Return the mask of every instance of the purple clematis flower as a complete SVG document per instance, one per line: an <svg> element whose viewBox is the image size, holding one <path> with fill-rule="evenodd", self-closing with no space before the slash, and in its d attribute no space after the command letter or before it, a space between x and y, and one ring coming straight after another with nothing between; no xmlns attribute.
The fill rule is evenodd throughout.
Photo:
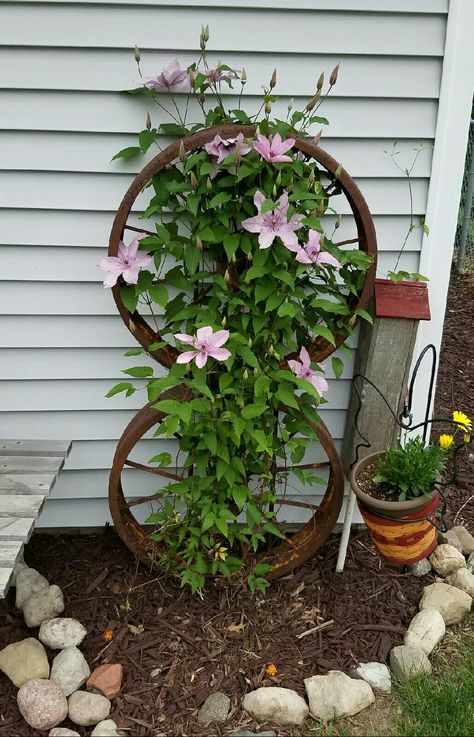
<svg viewBox="0 0 474 737"><path fill-rule="evenodd" d="M218 135L210 142L205 144L204 148L216 165L218 165L228 156L235 153L237 149L239 150L241 155L245 155L251 150L249 145L245 142L243 133L239 133L237 138L223 139Z"/></svg>
<svg viewBox="0 0 474 737"><path fill-rule="evenodd" d="M265 197L262 192L257 191L254 197L254 203L257 208L259 214L255 216L242 221L243 228L250 232L259 233L259 241L260 249L265 249L272 245L274 239L278 236L289 249L294 251L298 246L297 237L295 231L302 227L301 220L305 215L299 214L293 215L289 221L287 217L288 205L288 192L285 191L280 197L278 201L278 207L274 210L261 214L261 210L262 206L265 201Z"/></svg>
<svg viewBox="0 0 474 737"><path fill-rule="evenodd" d="M310 382L318 392L321 395L328 390L328 382L315 371L311 367L311 360L308 352L306 348L302 347L299 354L300 361L296 360L289 360L288 364L290 368L297 377L304 379ZM324 371L325 369L324 364L316 364L320 370Z"/></svg>
<svg viewBox="0 0 474 737"><path fill-rule="evenodd" d="M272 137L268 138L261 134L258 135L257 140L253 144L255 150L260 153L263 158L270 163L278 163L291 162L293 159L289 156L284 154L292 148L295 142L295 138L289 138L283 141L278 133Z"/></svg>
<svg viewBox="0 0 474 737"><path fill-rule="evenodd" d="M101 259L98 265L107 275L103 282L104 288L113 287L117 282L118 278L122 275L124 280L127 284L136 284L138 280L138 275L140 268L147 265L153 261L152 257L143 253L138 253L139 242L141 238L145 237L145 234L140 234L133 239L128 247L120 240L118 253L117 257L108 257Z"/></svg>
<svg viewBox="0 0 474 737"><path fill-rule="evenodd" d="M228 359L231 354L228 350L220 347L226 343L229 337L229 330L220 330L214 333L211 326L207 326L198 329L195 336L184 334L176 334L174 337L184 343L191 344L195 350L185 352L179 355L176 360L178 364L185 364L195 359L196 364L198 368L202 368L210 357L220 361L224 361Z"/></svg>
<svg viewBox="0 0 474 737"><path fill-rule="evenodd" d="M321 252L320 235L317 231L310 229L308 233L308 242L302 246L298 246L290 249L296 251L296 260L301 263L306 264L311 264L320 267L321 271L327 275L327 269L324 268L324 264L330 265L337 269L341 268L341 264L337 259L327 252Z"/></svg>
<svg viewBox="0 0 474 737"><path fill-rule="evenodd" d="M162 89L169 89L174 88L189 89L190 83L188 72L180 67L179 61L175 58L170 63L167 67L163 69L161 73L155 77L146 78L142 83L146 88L159 90Z"/></svg>
<svg viewBox="0 0 474 737"><path fill-rule="evenodd" d="M233 70L225 70L218 68L212 68L214 69L209 69L203 72L206 77L210 83L218 84L219 82L228 79L237 79L238 77L237 73Z"/></svg>

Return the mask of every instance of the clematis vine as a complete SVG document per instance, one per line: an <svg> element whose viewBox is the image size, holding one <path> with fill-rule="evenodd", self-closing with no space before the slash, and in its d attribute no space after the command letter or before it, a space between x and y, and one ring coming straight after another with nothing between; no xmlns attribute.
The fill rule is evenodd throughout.
<svg viewBox="0 0 474 737"><path fill-rule="evenodd" d="M178 364L186 364L194 359L198 368L204 367L208 358L213 358L219 361L225 361L230 357L231 353L226 349L222 348L229 338L229 330L220 330L214 333L211 326L206 326L198 329L195 336L184 334L175 334L175 338L184 343L192 345L194 350L185 352L179 355L176 360Z"/></svg>
<svg viewBox="0 0 474 737"><path fill-rule="evenodd" d="M294 214L289 221L287 216L288 206L288 192L286 191L278 198L277 208L271 211L261 214L262 206L266 199L262 192L257 191L254 197L254 203L257 208L258 215L242 221L242 225L245 230L254 233L260 233L258 238L260 249L265 249L271 246L274 240L277 236L281 239L285 246L294 251L298 244L297 237L295 231L302 227L301 221L305 216L301 214Z"/></svg>
<svg viewBox="0 0 474 737"><path fill-rule="evenodd" d="M155 90L165 89L169 90L172 88L189 89L190 85L189 76L187 70L182 69L178 60L175 58L164 68L160 74L154 77L145 78L142 85L148 89L157 89Z"/></svg>
<svg viewBox="0 0 474 737"><path fill-rule="evenodd" d="M148 254L138 253L139 243L140 239L146 236L144 234L140 234L133 239L128 247L120 240L117 258L112 256L103 258L98 264L99 268L107 273L103 283L104 288L112 287L116 284L119 277L123 276L124 281L128 284L137 284L138 280L138 275L141 268L151 263L153 259Z"/></svg>
<svg viewBox="0 0 474 737"><path fill-rule="evenodd" d="M222 81L229 79L237 79L238 77L237 73L233 70L225 70L218 67L216 68L209 69L203 72L206 77L210 83L216 84Z"/></svg>
<svg viewBox="0 0 474 737"><path fill-rule="evenodd" d="M280 134L276 133L273 137L268 138L260 133L257 137L257 141L253 143L254 148L264 159L270 163L280 163L291 162L293 161L292 157L285 155L293 146L295 142L295 138L289 138L284 141L282 141Z"/></svg>
<svg viewBox="0 0 474 737"><path fill-rule="evenodd" d="M320 395L324 392L328 390L328 383L326 379L318 374L315 370L311 369L311 360L308 352L306 348L302 347L299 354L300 361L296 360L289 360L288 364L290 368L297 377L306 380L313 385ZM324 364L316 364L320 370L324 371L325 369Z"/></svg>
<svg viewBox="0 0 474 737"><path fill-rule="evenodd" d="M341 268L341 264L337 259L327 252L321 252L320 234L311 228L308 233L308 242L302 246L298 245L295 247L288 248L296 253L296 261L305 264L311 264L320 268L323 273L328 273L323 265L327 264L337 269Z"/></svg>
<svg viewBox="0 0 474 737"><path fill-rule="evenodd" d="M243 133L239 133L237 138L223 139L218 135L211 141L203 146L209 155L214 166L214 170L211 174L211 178L216 176L218 168L224 159L238 150L241 156L246 154L252 149L245 141Z"/></svg>

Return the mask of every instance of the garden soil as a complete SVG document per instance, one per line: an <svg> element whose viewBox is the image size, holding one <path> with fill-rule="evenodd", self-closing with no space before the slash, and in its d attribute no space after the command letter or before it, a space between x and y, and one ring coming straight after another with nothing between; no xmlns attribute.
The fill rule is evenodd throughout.
<svg viewBox="0 0 474 737"><path fill-rule="evenodd" d="M388 566L378 556L365 529L352 533L344 573L334 574L340 537L334 534L316 556L293 574L273 584L264 599L253 597L246 591L218 585L207 587L202 599L138 565L112 530L108 528L93 536L35 535L26 548L26 561L63 589L66 603L65 616L77 618L88 628L88 635L80 647L92 668L103 663L123 663L124 677L121 693L114 701L111 716L128 735L227 735L239 729L254 729L258 727L239 707L243 693L261 686L280 685L304 693L303 678L335 668L349 672L360 661L385 660L392 646L402 643L405 629L416 612L423 587L434 579L429 575L421 580L404 571ZM472 352L474 287L467 277L453 276L448 305L436 403L437 416L449 416L454 408L474 417L474 361ZM449 490L449 519L474 531L473 465L466 450L460 461L460 488ZM15 687L0 672L0 736L45 734L30 729L18 714ZM223 691L231 697L232 709L226 725L202 727L196 721L197 711L210 692ZM14 590L0 606L0 647L37 633L27 629L14 604ZM277 728L278 735L308 734L310 726L298 728ZM265 674L268 664L275 664L278 673L272 678ZM92 731L69 724L84 736ZM103 634L112 630L112 640L106 641Z"/></svg>

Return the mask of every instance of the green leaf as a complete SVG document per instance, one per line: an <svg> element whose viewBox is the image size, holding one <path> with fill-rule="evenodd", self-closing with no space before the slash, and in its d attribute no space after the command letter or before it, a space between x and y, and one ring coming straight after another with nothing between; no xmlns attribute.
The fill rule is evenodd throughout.
<svg viewBox="0 0 474 737"><path fill-rule="evenodd" d="M136 146L131 146L133 147L128 147L121 150L116 154L112 157L112 161L120 158L127 159L131 158L141 153L142 153L141 148Z"/></svg>
<svg viewBox="0 0 474 737"><path fill-rule="evenodd" d="M226 520L220 517L216 517L214 523L217 528L221 533L223 535L227 538L228 530L228 524Z"/></svg>
<svg viewBox="0 0 474 737"><path fill-rule="evenodd" d="M279 269L272 274L273 276L287 284L292 289L294 289L294 280L292 276L286 271L282 269Z"/></svg>
<svg viewBox="0 0 474 737"><path fill-rule="evenodd" d="M242 509L247 498L249 494L249 489L245 486L233 486L231 490L233 500L239 509L240 510Z"/></svg>
<svg viewBox="0 0 474 737"><path fill-rule="evenodd" d="M332 368L336 379L340 379L342 375L344 368L344 364L342 360L338 357L333 357L332 360Z"/></svg>
<svg viewBox="0 0 474 737"><path fill-rule="evenodd" d="M239 245L240 241L240 234L228 234L224 236L223 241L224 249L225 249L228 260L230 260L236 251Z"/></svg>
<svg viewBox="0 0 474 737"><path fill-rule="evenodd" d="M184 137L188 132L186 128L181 125L173 123L164 123L160 125L160 131L166 135L180 137Z"/></svg>
<svg viewBox="0 0 474 737"><path fill-rule="evenodd" d="M170 466L172 459L171 453L164 452L159 454L152 457L149 461L149 463L158 463L160 467Z"/></svg>
<svg viewBox="0 0 474 737"><path fill-rule="evenodd" d="M125 307L129 312L133 313L136 309L138 301L138 297L133 286L128 286L120 288L120 297Z"/></svg>
<svg viewBox="0 0 474 737"><path fill-rule="evenodd" d="M248 283L252 280L266 275L267 271L268 271L267 267L261 266L251 266L247 271L245 277L245 282Z"/></svg>
<svg viewBox="0 0 474 737"><path fill-rule="evenodd" d="M214 196L210 201L208 205L209 208L214 209L223 204L227 203L231 199L231 195L226 192L220 192Z"/></svg>
<svg viewBox="0 0 474 737"><path fill-rule="evenodd" d="M191 193L187 195L186 202L187 206L191 213L196 217L197 213L200 201L200 196L196 194Z"/></svg>
<svg viewBox="0 0 474 737"><path fill-rule="evenodd" d="M247 346L243 346L239 345L240 346L236 346L235 350L244 360L247 364L254 368L260 368L259 363L255 355Z"/></svg>
<svg viewBox="0 0 474 737"><path fill-rule="evenodd" d="M329 300L321 299L318 298L311 301L311 306L318 310L331 313L340 314L344 315L349 313L349 309L347 305L342 303Z"/></svg>
<svg viewBox="0 0 474 737"><path fill-rule="evenodd" d="M121 382L110 389L105 396L109 398L121 392L125 392L127 397L132 395L136 390L132 384L128 382Z"/></svg>
<svg viewBox="0 0 474 737"><path fill-rule="evenodd" d="M259 510L250 502L246 507L246 517L248 525L252 527L256 526L260 524L262 520L262 516Z"/></svg>
<svg viewBox="0 0 474 737"><path fill-rule="evenodd" d="M168 302L168 292L165 286L161 284L149 287L148 291L152 300L156 303L163 307L165 307Z"/></svg>
<svg viewBox="0 0 474 737"><path fill-rule="evenodd" d="M139 141L140 148L143 154L147 152L147 151L155 141L156 129L150 130L146 129L141 131L138 137Z"/></svg>
<svg viewBox="0 0 474 737"><path fill-rule="evenodd" d="M123 355L127 357L132 356L140 355L143 353L143 349L141 348L134 348L125 352Z"/></svg>
<svg viewBox="0 0 474 737"><path fill-rule="evenodd" d="M161 342L155 342L150 344L147 349L148 352L153 352L162 348L166 346L168 344L164 341L159 341Z"/></svg>
<svg viewBox="0 0 474 737"><path fill-rule="evenodd" d="M281 317L285 316L294 317L299 314L300 310L295 304L289 302L285 302L280 305L276 313Z"/></svg>
<svg viewBox="0 0 474 737"><path fill-rule="evenodd" d="M192 412L191 403L182 403L175 400L165 399L156 403L155 408L170 415L178 417L186 423L189 423Z"/></svg>
<svg viewBox="0 0 474 737"><path fill-rule="evenodd" d="M126 369L122 371L122 372L135 378L145 378L153 375L153 369L149 366L139 366Z"/></svg>
<svg viewBox="0 0 474 737"><path fill-rule="evenodd" d="M263 404L250 404L245 406L242 410L241 414L244 419L251 419L255 417L259 416L268 409L267 405Z"/></svg>
<svg viewBox="0 0 474 737"><path fill-rule="evenodd" d="M285 537L283 533L278 530L273 524L269 523L268 523L264 525L264 530L275 536L280 538L284 538Z"/></svg>
<svg viewBox="0 0 474 737"><path fill-rule="evenodd" d="M373 324L373 319L371 315L365 310L361 308L357 308L354 313L371 324Z"/></svg>
<svg viewBox="0 0 474 737"><path fill-rule="evenodd" d="M299 406L295 396L290 390L283 387L280 387L277 391L275 395L277 399L287 406L299 409Z"/></svg>
<svg viewBox="0 0 474 737"><path fill-rule="evenodd" d="M201 526L202 531L209 529L214 525L215 521L215 514L212 512L208 512L204 518L202 522L202 528Z"/></svg>
<svg viewBox="0 0 474 737"><path fill-rule="evenodd" d="M312 330L315 336L319 336L323 337L334 346L336 345L335 339L333 333L326 327L322 326L318 326Z"/></svg>
<svg viewBox="0 0 474 737"><path fill-rule="evenodd" d="M217 437L215 433L205 432L203 436L203 441L205 445L212 454L215 455L217 451Z"/></svg>
<svg viewBox="0 0 474 737"><path fill-rule="evenodd" d="M281 304L285 297L283 293L277 290L267 298L265 309L265 313L272 311Z"/></svg>

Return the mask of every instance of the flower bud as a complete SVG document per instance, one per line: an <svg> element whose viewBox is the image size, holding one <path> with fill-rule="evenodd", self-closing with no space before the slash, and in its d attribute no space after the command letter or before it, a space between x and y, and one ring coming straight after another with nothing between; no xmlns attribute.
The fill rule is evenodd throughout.
<svg viewBox="0 0 474 737"><path fill-rule="evenodd" d="M253 260L253 257L252 252L249 252L247 256L247 260L250 262L254 261Z"/></svg>
<svg viewBox="0 0 474 737"><path fill-rule="evenodd" d="M314 184L315 178L314 171L312 168L308 177L308 182L309 186L312 186Z"/></svg>
<svg viewBox="0 0 474 737"><path fill-rule="evenodd" d="M243 67L241 74L240 80L242 85L245 85L247 81L247 76L246 71Z"/></svg>
<svg viewBox="0 0 474 737"><path fill-rule="evenodd" d="M206 42L209 41L209 27L207 24L204 29L204 37Z"/></svg>
<svg viewBox="0 0 474 737"><path fill-rule="evenodd" d="M206 45L205 30L204 26L201 26L200 39L200 46L201 50L204 50Z"/></svg>
<svg viewBox="0 0 474 737"><path fill-rule="evenodd" d="M199 251L202 252L203 250L203 244L201 239L199 235L196 235L196 245Z"/></svg>
<svg viewBox="0 0 474 737"><path fill-rule="evenodd" d="M224 316L221 322L221 326L224 328L225 327L227 323L226 316Z"/></svg>
<svg viewBox="0 0 474 737"><path fill-rule="evenodd" d="M183 161L185 160L186 153L184 143L182 139L180 142L178 153L180 160Z"/></svg>
<svg viewBox="0 0 474 737"><path fill-rule="evenodd" d="M235 253L233 253L231 258L231 262L233 263L237 263L235 262L237 261Z"/></svg>
<svg viewBox="0 0 474 737"><path fill-rule="evenodd" d="M339 63L338 63L331 73L329 80L329 84L333 87L336 83L338 78L339 67Z"/></svg>
<svg viewBox="0 0 474 737"><path fill-rule="evenodd" d="M293 109L294 101L292 97L289 102L287 108L289 113Z"/></svg>
<svg viewBox="0 0 474 737"><path fill-rule="evenodd" d="M205 100L205 96L204 92L201 91L198 97L199 102L202 104L204 104Z"/></svg>
<svg viewBox="0 0 474 737"><path fill-rule="evenodd" d="M230 275L228 269L226 269L224 275L224 279L228 284L230 281Z"/></svg>
<svg viewBox="0 0 474 737"><path fill-rule="evenodd" d="M190 176L190 182L193 189L197 189L198 185L198 181L196 176L193 171L191 171Z"/></svg>
<svg viewBox="0 0 474 737"><path fill-rule="evenodd" d="M237 146L235 150L234 157L234 159L236 166L240 166L238 165L240 164L242 159L242 155L239 147Z"/></svg>
<svg viewBox="0 0 474 737"><path fill-rule="evenodd" d="M210 178L208 176L206 183L206 187L208 192L211 192L212 190L212 182Z"/></svg>
<svg viewBox="0 0 474 737"><path fill-rule="evenodd" d="M270 113L272 108L270 100L265 103L265 112L268 116Z"/></svg>
<svg viewBox="0 0 474 737"><path fill-rule="evenodd" d="M305 108L306 111L312 111L315 106L318 100L320 95L319 96L318 93L312 97L306 105Z"/></svg>
<svg viewBox="0 0 474 737"><path fill-rule="evenodd" d="M317 146L319 145L321 139L322 131L321 129L319 132L313 139L313 144Z"/></svg>
<svg viewBox="0 0 474 737"><path fill-rule="evenodd" d="M249 336L247 343L248 348L252 348L253 342L252 344L252 340Z"/></svg>
<svg viewBox="0 0 474 737"><path fill-rule="evenodd" d="M257 376L260 372L258 368L256 366L253 371L254 376Z"/></svg>
<svg viewBox="0 0 474 737"><path fill-rule="evenodd" d="M281 172L279 172L276 179L276 186L280 187L282 179L281 174Z"/></svg>
<svg viewBox="0 0 474 737"><path fill-rule="evenodd" d="M320 75L319 79L318 79L316 88L318 92L320 92L323 86L324 82L324 73L323 71Z"/></svg>
<svg viewBox="0 0 474 737"><path fill-rule="evenodd" d="M273 344L271 344L268 350L268 354L270 355L274 355L275 352Z"/></svg>
<svg viewBox="0 0 474 737"><path fill-rule="evenodd" d="M150 116L149 112L147 112L146 121L146 128L147 130L151 130L152 126L151 116Z"/></svg>
<svg viewBox="0 0 474 737"><path fill-rule="evenodd" d="M335 225L334 226L336 230L340 227L341 223L341 216L342 215L338 214L335 221Z"/></svg>
<svg viewBox="0 0 474 737"><path fill-rule="evenodd" d="M192 88L194 87L194 83L196 78L196 71L192 69L190 69L188 73L188 76L190 84Z"/></svg>
<svg viewBox="0 0 474 737"><path fill-rule="evenodd" d="M275 185L274 185L272 190L272 194L273 198L276 198L277 194L277 189Z"/></svg>
<svg viewBox="0 0 474 737"><path fill-rule="evenodd" d="M277 72L275 68L269 83L270 89L272 89L276 86L277 76Z"/></svg>
<svg viewBox="0 0 474 737"><path fill-rule="evenodd" d="M243 380L246 381L247 381L248 377L248 372L247 368L245 368L243 374Z"/></svg>
<svg viewBox="0 0 474 737"><path fill-rule="evenodd" d="M141 56L140 53L140 49L136 46L135 45L134 52L135 60L137 64L140 63Z"/></svg>
<svg viewBox="0 0 474 737"><path fill-rule="evenodd" d="M343 168L341 164L339 164L334 174L334 175L337 180L340 176Z"/></svg>

